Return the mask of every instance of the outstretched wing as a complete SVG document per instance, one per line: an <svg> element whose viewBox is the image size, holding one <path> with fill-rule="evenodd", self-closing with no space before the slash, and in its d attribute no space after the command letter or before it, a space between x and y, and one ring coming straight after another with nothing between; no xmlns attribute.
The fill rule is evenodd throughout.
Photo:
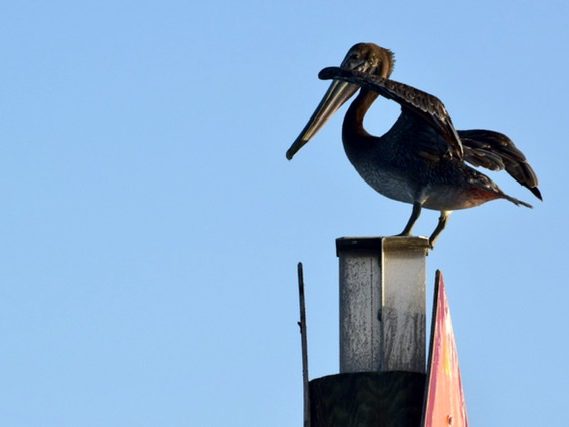
<svg viewBox="0 0 569 427"><path fill-rule="evenodd" d="M436 97L411 86L391 80L382 78L354 70L348 70L337 67L326 67L319 74L319 78L343 80L377 92L381 95L400 104L404 113L410 113L419 118L439 134L448 145L449 153L453 156L466 161L475 166L480 166L493 170L506 170L518 183L527 188L538 198L542 201L542 195L537 187L538 181L537 176L523 154L508 137L500 133L486 130L472 130L456 131L449 115L443 103Z"/></svg>
<svg viewBox="0 0 569 427"><path fill-rule="evenodd" d="M475 129L477 130L459 130L458 134L462 141L464 149L464 160L476 166L481 166L493 170L506 170L518 183L527 188L538 198L542 200L541 193L537 187L538 183L538 179L534 171L527 161L525 156L506 135L492 131Z"/></svg>
<svg viewBox="0 0 569 427"><path fill-rule="evenodd" d="M333 79L343 80L377 92L383 96L400 104L403 110L421 118L426 124L434 129L447 142L450 155L463 160L464 152L461 140L443 103L436 97L411 86L391 80L382 78L354 70L348 70L337 67L327 67L320 71L319 78L324 80Z"/></svg>

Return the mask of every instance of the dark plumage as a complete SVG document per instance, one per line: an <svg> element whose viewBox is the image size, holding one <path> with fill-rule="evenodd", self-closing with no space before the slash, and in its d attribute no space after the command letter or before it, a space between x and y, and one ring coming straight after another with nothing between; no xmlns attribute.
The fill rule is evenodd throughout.
<svg viewBox="0 0 569 427"><path fill-rule="evenodd" d="M524 156L506 135L486 130L474 130L456 131L444 104L436 97L412 87L389 79L393 68L394 60L391 51L370 43L360 43L351 48L340 67L329 67L320 72L320 79L335 79L306 126L287 152L289 160L321 128L329 117L361 87L360 93L350 106L344 118L342 137L347 156L364 180L378 192L392 199L413 204L413 212L401 235L409 235L422 207L441 211L439 223L430 237L431 246L444 227L451 211L477 206L490 200L501 198L522 206L531 207L531 205L503 193L491 179L464 162L494 170L505 170L538 198L542 199L535 173ZM379 95L401 104L402 111L397 121L387 133L379 137L370 135L363 127L363 118L372 104Z"/></svg>

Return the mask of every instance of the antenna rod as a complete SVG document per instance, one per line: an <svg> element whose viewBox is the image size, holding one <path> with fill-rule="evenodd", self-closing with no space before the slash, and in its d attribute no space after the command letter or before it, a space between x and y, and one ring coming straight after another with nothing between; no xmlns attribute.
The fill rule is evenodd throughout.
<svg viewBox="0 0 569 427"><path fill-rule="evenodd" d="M308 365L307 331L306 324L306 317L305 302L304 289L303 266L300 261L297 268L298 272L299 301L300 305L300 320L298 324L300 328L301 337L302 357L303 392L304 411L304 427L310 427L310 407L309 388Z"/></svg>

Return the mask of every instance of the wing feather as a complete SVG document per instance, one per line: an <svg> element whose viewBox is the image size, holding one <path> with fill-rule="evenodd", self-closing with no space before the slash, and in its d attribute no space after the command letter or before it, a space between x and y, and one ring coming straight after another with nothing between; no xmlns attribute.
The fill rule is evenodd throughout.
<svg viewBox="0 0 569 427"><path fill-rule="evenodd" d="M476 166L482 166L492 170L506 170L518 183L527 188L537 197L542 200L541 194L538 188L538 179L535 172L528 162L524 154L517 148L512 140L502 133L487 130L476 129L472 130L459 130L458 134L462 141L465 150L464 160Z"/></svg>

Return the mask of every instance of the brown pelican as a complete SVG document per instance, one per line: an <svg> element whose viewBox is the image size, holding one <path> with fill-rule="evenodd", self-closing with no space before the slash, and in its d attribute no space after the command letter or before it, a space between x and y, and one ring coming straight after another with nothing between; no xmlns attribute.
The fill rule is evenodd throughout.
<svg viewBox="0 0 569 427"><path fill-rule="evenodd" d="M423 207L440 211L439 221L429 239L431 246L444 228L450 213L454 210L474 207L494 199L505 199L519 206L533 207L506 194L487 176L465 163L494 170L504 170L541 200L537 177L524 155L506 135L488 130L456 130L443 104L438 98L412 87L389 79L394 66L394 58L391 51L371 43L359 43L352 47L339 67L329 67L320 72L320 79L334 79L331 85L305 127L286 153L289 160L312 138L334 112L338 110L361 87L360 93L351 104L344 118L342 132L343 143L347 156L362 178L375 190L386 197L413 205L412 214L400 235L409 235ZM370 135L363 127L364 115L379 95L399 103L402 111L392 128L380 137Z"/></svg>

